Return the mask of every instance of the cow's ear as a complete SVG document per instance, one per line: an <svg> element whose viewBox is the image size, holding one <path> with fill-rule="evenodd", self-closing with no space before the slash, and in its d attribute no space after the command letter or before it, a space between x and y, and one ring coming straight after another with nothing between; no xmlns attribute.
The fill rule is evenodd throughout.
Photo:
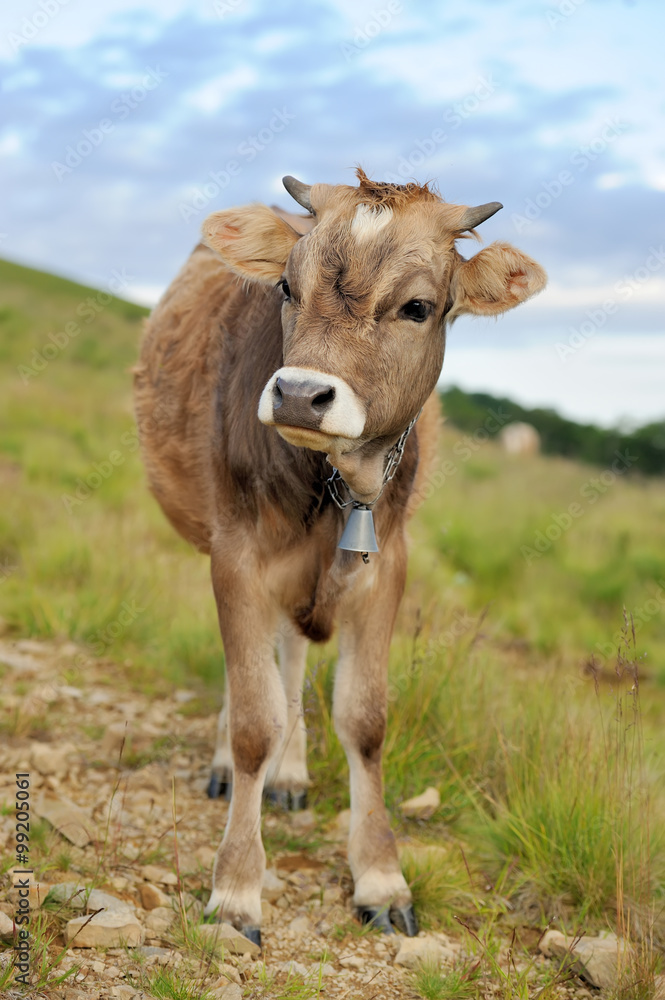
<svg viewBox="0 0 665 1000"><path fill-rule="evenodd" d="M463 260L457 266L451 282L452 307L449 314L450 319L465 313L480 315L495 315L509 310L543 289L547 280L546 273L538 263L509 244L501 242L495 242L482 250L469 260Z"/></svg>
<svg viewBox="0 0 665 1000"><path fill-rule="evenodd" d="M255 204L242 207L220 211L209 216L203 223L202 231L204 243L219 255L226 265L242 277L257 281L273 284L279 281L292 248L301 235L265 205Z"/></svg>

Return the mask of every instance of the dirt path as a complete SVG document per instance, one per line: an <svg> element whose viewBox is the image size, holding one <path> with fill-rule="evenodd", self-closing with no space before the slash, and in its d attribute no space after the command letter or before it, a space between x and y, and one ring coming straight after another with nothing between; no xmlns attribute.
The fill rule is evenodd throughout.
<svg viewBox="0 0 665 1000"><path fill-rule="evenodd" d="M266 996L389 998L414 996L410 971L394 961L404 938L362 934L352 915L351 882L345 854L345 816L323 829L311 811L291 815L268 812L264 817L264 833L271 872L264 891L263 955L233 954L228 943L223 951L200 930L201 905L207 900L214 850L222 835L228 807L224 801L211 801L204 795L217 717L188 690L152 698L128 691L114 666L87 659L75 645L3 640L0 644L0 661L3 665L0 765L0 851L6 862L2 911L11 919L18 909L18 881L27 879L16 862L16 774L28 774L31 823L29 867L35 871L30 891L31 971L55 963L40 995L67 998L92 997L128 1000L136 996L184 996L158 984L170 978L197 998L207 989L226 1000ZM439 956L452 962L459 947L442 934L428 936L440 946ZM98 922L97 947L78 947ZM112 927L101 926L111 910L121 914ZM102 910L82 929L85 911ZM70 969L73 973L59 986L53 979ZM90 888L104 891L109 897L85 895ZM13 956L10 948L1 953L5 966ZM137 948L118 947L124 941L137 941Z"/></svg>

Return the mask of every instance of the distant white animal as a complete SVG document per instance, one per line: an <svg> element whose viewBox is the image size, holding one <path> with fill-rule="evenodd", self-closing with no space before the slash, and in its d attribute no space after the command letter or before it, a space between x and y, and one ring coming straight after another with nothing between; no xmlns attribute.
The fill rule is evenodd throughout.
<svg viewBox="0 0 665 1000"><path fill-rule="evenodd" d="M534 426L525 422L512 422L504 427L499 434L500 444L507 453L517 455L535 455L540 452L541 442L540 435Z"/></svg>

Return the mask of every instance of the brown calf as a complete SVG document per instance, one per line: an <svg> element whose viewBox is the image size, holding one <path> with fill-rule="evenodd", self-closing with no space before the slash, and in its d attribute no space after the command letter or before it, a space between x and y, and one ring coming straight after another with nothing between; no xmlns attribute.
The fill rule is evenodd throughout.
<svg viewBox="0 0 665 1000"><path fill-rule="evenodd" d="M204 237L149 319L136 376L136 408L151 489L178 532L211 557L212 580L226 657L227 705L221 716L210 793L234 778L229 821L215 861L212 892L207 909L260 942L261 887L265 858L259 826L263 787L298 806L308 785L301 694L308 641L326 641L339 622L339 656L334 695L334 721L349 762L351 802L349 860L355 884L354 903L363 919L413 934L417 927L383 800L381 760L386 721L387 660L394 620L403 590L406 566L405 526L434 454L438 416L435 387L443 361L446 324L462 314L498 315L543 288L546 276L538 264L506 243L492 244L467 261L457 252L456 241L501 207L495 203L475 209L445 203L426 186L374 183L358 170L359 186L304 185L285 177L286 188L311 215L303 220L258 204L217 212L204 222ZM367 562L360 552L337 547L352 506L373 508L379 551ZM385 467L406 429L422 409L392 480L386 482ZM326 482L337 471L337 504Z"/></svg>

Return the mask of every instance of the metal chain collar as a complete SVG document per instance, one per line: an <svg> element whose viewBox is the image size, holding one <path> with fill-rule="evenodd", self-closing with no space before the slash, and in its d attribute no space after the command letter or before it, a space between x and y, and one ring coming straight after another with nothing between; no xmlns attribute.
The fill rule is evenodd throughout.
<svg viewBox="0 0 665 1000"><path fill-rule="evenodd" d="M337 506L342 510L349 506L353 506L358 509L369 509L376 503L383 493L386 485L393 479L403 456L406 441L422 412L422 407L387 454L387 461L380 490L373 500L363 503L352 498L346 501L342 500L338 491L337 482L341 483L350 495L350 489L338 470L334 466L332 474L326 482L330 495Z"/></svg>

